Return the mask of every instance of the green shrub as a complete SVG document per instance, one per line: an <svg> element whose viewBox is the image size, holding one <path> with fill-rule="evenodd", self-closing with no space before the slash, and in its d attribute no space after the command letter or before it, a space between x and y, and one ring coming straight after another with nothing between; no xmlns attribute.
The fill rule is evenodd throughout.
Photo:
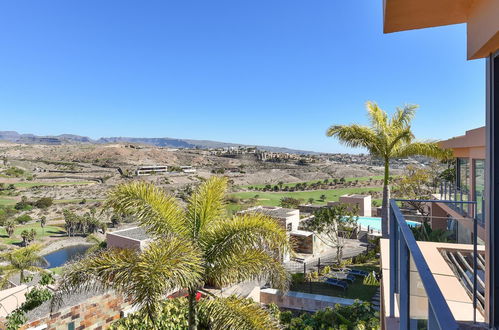
<svg viewBox="0 0 499 330"><path fill-rule="evenodd" d="M333 308L327 308L318 311L312 314L308 313L304 313L297 317L293 317L292 312L282 312L280 321L284 329L295 330L299 330L308 329L312 330L317 329L345 330L350 329L380 329L379 312L375 311L370 303L356 301L354 304L349 306L337 305Z"/></svg>
<svg viewBox="0 0 499 330"><path fill-rule="evenodd" d="M19 168L15 167L10 167L10 168L4 171L3 173L5 176L12 177L20 177L24 175L25 171Z"/></svg>
<svg viewBox="0 0 499 330"><path fill-rule="evenodd" d="M50 207L53 203L53 199L48 197L44 197L39 199L33 204L38 208L44 209Z"/></svg>
<svg viewBox="0 0 499 330"><path fill-rule="evenodd" d="M376 273L374 271L370 273L369 274L369 275L364 278L363 283L364 285L375 286L379 286L380 284L376 277Z"/></svg>
<svg viewBox="0 0 499 330"><path fill-rule="evenodd" d="M21 223L19 224L24 224L32 220L32 217L31 216L27 214L24 214L16 218L16 222Z"/></svg>
<svg viewBox="0 0 499 330"><path fill-rule="evenodd" d="M292 282L293 284L297 284L304 283L305 281L305 275L302 273L295 273L297 274L292 274Z"/></svg>

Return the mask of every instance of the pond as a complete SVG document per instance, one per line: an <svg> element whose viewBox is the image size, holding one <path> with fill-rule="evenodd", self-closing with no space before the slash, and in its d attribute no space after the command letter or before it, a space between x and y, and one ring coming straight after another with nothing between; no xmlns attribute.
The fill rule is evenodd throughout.
<svg viewBox="0 0 499 330"><path fill-rule="evenodd" d="M67 262L73 260L78 257L82 255L89 249L90 245L75 245L73 246L66 247L43 256L46 262L43 266L43 268L52 268L59 267L63 265Z"/></svg>

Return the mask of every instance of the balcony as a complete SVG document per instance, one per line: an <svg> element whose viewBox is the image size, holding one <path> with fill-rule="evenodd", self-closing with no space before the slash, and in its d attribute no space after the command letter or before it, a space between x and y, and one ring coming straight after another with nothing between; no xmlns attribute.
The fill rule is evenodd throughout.
<svg viewBox="0 0 499 330"><path fill-rule="evenodd" d="M390 200L390 239L381 239L381 265L383 273L383 308L385 329L456 329L473 327L483 325L484 319L483 279L484 263L484 247L476 244L468 244L416 241L413 234L397 204L398 200ZM435 202L455 205L458 201L439 201L424 201L431 204ZM460 201L459 209L468 209L467 205L475 202ZM475 227L478 221L474 221Z"/></svg>
<svg viewBox="0 0 499 330"><path fill-rule="evenodd" d="M462 189L455 184L450 182L442 182L439 188L439 194L435 194L434 197L439 200L446 201L445 205L453 210L463 217L472 218L476 218L480 226L484 227L485 224L484 219L484 206L483 191L475 198L471 195L469 189ZM460 203L469 201L473 201L477 204Z"/></svg>

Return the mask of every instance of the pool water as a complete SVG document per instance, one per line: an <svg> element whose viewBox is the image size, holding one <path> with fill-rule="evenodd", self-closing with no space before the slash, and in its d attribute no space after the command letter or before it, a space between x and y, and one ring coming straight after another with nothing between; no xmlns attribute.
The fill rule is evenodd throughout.
<svg viewBox="0 0 499 330"><path fill-rule="evenodd" d="M363 228L367 228L369 226L370 229L381 231L381 218L377 217L360 217L359 215L357 223L363 227ZM413 227L419 225L419 222L406 220L406 223L411 227Z"/></svg>
<svg viewBox="0 0 499 330"><path fill-rule="evenodd" d="M73 260L78 257L82 255L87 251L90 246L88 245L76 245L74 246L70 246L53 252L43 256L46 262L43 266L43 268L52 268L59 267L63 265L67 262Z"/></svg>

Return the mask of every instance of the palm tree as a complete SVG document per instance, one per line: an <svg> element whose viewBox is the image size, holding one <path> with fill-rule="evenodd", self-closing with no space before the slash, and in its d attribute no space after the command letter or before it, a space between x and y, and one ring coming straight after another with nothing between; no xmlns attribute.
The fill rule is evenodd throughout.
<svg viewBox="0 0 499 330"><path fill-rule="evenodd" d="M9 264L0 267L0 270L2 273L3 278L0 285L2 288L7 282L14 274L19 273L20 275L20 283L24 283L25 276L24 271L32 271L37 272L43 270L36 265L41 261L42 258L39 254L41 246L37 244L13 250L0 255L0 259L8 262Z"/></svg>
<svg viewBox="0 0 499 330"><path fill-rule="evenodd" d="M14 232L16 224L14 220L12 219L8 219L5 225L6 232L9 237L10 238L14 233Z"/></svg>
<svg viewBox="0 0 499 330"><path fill-rule="evenodd" d="M155 240L143 253L115 250L109 250L87 258L69 267L63 276L62 286L67 292L79 288L91 288L97 283L107 288L114 288L128 296L135 303L145 306L152 318L158 310L158 305L169 289L182 288L188 289L188 320L190 329L197 329L198 312L199 308L196 298L198 292L209 293L203 289L205 284L217 287L225 287L245 281L256 279L266 279L276 288L287 289L289 282L289 276L280 261L281 256L292 251L285 229L276 221L262 214L247 214L228 217L226 212L225 197L227 186L227 179L219 177L212 177L199 186L188 199L186 208L182 207L179 201L156 186L143 182L135 182L119 185L111 191L105 205L113 208L115 212L134 216ZM228 312L212 316L219 318L225 315L244 315L247 319L260 316L251 314L251 309L244 308L244 301L227 303L227 300L219 300L216 304L223 304ZM175 278L170 275L179 266L190 271L180 273ZM189 260L187 251L195 251L196 255ZM184 256L177 256L178 250L183 250ZM188 267L182 266L188 260L192 266ZM176 242L176 246L169 246Z"/></svg>
<svg viewBox="0 0 499 330"><path fill-rule="evenodd" d="M417 142L411 130L411 122L418 106L414 105L407 105L402 108L398 108L391 118L374 102L368 101L366 104L370 126L364 126L356 124L348 125L334 125L329 128L326 133L327 136L338 138L342 143L350 147L362 147L368 150L372 156L381 158L384 162L383 200L382 207L382 233L384 238L388 237L388 212L389 190L389 168L391 159L402 158L415 155L421 155L439 158L444 158L448 156L448 152L440 148L436 142Z"/></svg>

